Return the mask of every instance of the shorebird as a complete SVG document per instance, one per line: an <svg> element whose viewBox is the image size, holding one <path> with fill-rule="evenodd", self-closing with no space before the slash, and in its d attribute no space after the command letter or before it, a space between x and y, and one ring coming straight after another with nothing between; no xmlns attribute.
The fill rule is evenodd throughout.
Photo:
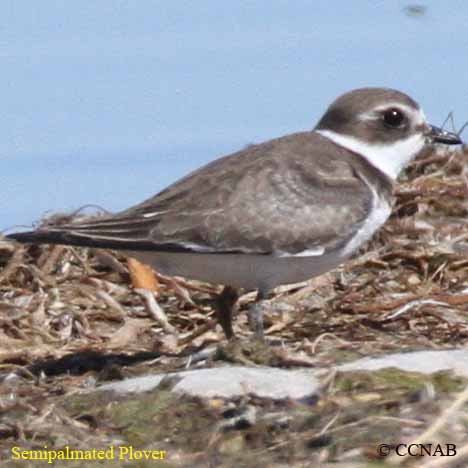
<svg viewBox="0 0 468 468"><path fill-rule="evenodd" d="M257 337L263 338L262 302L270 290L278 285L303 281L328 271L343 263L381 227L391 213L394 183L401 169L428 144L437 143L450 145L463 143L457 135L429 125L419 105L405 93L385 88L362 88L343 94L332 103L314 129L273 139L218 159L193 172L147 200L119 213L74 223L44 226L34 231L10 234L8 238L21 242L60 244L116 249L151 265L162 273L187 277L226 286L217 301L217 318L227 338L233 337L232 310L238 296L238 289L257 290L257 299L251 307L250 316Z"/></svg>

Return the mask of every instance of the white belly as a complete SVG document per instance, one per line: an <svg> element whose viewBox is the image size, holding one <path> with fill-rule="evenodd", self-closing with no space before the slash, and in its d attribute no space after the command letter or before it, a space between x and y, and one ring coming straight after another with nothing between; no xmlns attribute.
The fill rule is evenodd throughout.
<svg viewBox="0 0 468 468"><path fill-rule="evenodd" d="M179 253L157 252L126 252L126 254L152 266L161 273L173 276L181 276L217 284L222 284L249 290L256 289L267 291L279 285L304 281L336 267L347 258L336 252L328 253L318 256L304 257L278 257L270 255L222 254Z"/></svg>

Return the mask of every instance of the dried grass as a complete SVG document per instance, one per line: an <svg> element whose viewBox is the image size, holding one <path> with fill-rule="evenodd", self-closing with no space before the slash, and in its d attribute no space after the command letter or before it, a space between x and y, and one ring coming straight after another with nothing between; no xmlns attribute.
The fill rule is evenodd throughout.
<svg viewBox="0 0 468 468"><path fill-rule="evenodd" d="M7 418L0 425L0 436L4 450L13 443L34 446L33 440L64 429L77 446L89 445L93 430L88 423L71 418L52 403L58 395L72 393L98 380L145 372L148 368L166 370L183 368L194 351L222 341L222 333L216 326L211 301L218 288L210 285L158 276L155 293L133 288L125 259L117 253L58 246L19 246L0 239L0 370L4 377L0 409L5 416L21 408L23 419ZM440 349L466 346L468 342L468 151L426 152L409 167L397 191L398 203L390 220L372 241L351 261L337 270L305 283L279 288L271 298L265 321L267 338L273 343L282 343L278 361L280 365L302 365L327 366L358 357L414 349ZM303 454L296 444L326 435L336 438L358 425L365 432L386 417L404 420L415 438L421 427L431 427L430 422L420 418L414 405L406 414L356 417L346 423L340 415L348 410L349 401L333 402L333 391L327 390L323 405L329 405L321 414L323 423L320 429L290 429L302 435L296 439L276 437L257 449L266 453L285 453L284 446ZM235 332L242 338L250 337L245 311L254 296L246 293L240 300L240 310L235 323ZM347 458L349 449L338 445L333 453L320 451L320 460ZM436 405L427 413L436 415L442 407ZM109 436L103 428L100 443ZM397 396L387 395L387 404ZM366 453L364 446L359 446L360 453Z"/></svg>

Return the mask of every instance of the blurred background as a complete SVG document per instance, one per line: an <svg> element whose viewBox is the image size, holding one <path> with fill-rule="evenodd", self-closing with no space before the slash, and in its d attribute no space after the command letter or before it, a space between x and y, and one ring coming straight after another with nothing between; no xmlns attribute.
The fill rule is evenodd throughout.
<svg viewBox="0 0 468 468"><path fill-rule="evenodd" d="M401 89L420 102L432 124L441 125L451 110L458 128L468 119L468 2L463 0L443 2L376 1L342 2L294 0L221 2L216 0L182 1L127 1L111 0L72 2L55 1L41 2L3 0L0 4L0 186L0 230L17 224L30 225L48 213L70 211L92 202L114 212L145 199L200 165L251 143L311 128L327 107L340 93L362 86L386 86Z"/></svg>

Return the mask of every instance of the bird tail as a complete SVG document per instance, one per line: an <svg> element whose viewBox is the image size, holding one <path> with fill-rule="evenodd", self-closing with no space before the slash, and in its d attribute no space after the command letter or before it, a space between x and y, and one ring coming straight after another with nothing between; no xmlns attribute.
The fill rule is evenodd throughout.
<svg viewBox="0 0 468 468"><path fill-rule="evenodd" d="M109 240L110 239L100 239L84 236L65 230L59 230L39 229L33 231L13 233L5 236L7 239L16 241L20 243L43 244L56 244L76 246L102 248L110 248L123 249L122 242Z"/></svg>

